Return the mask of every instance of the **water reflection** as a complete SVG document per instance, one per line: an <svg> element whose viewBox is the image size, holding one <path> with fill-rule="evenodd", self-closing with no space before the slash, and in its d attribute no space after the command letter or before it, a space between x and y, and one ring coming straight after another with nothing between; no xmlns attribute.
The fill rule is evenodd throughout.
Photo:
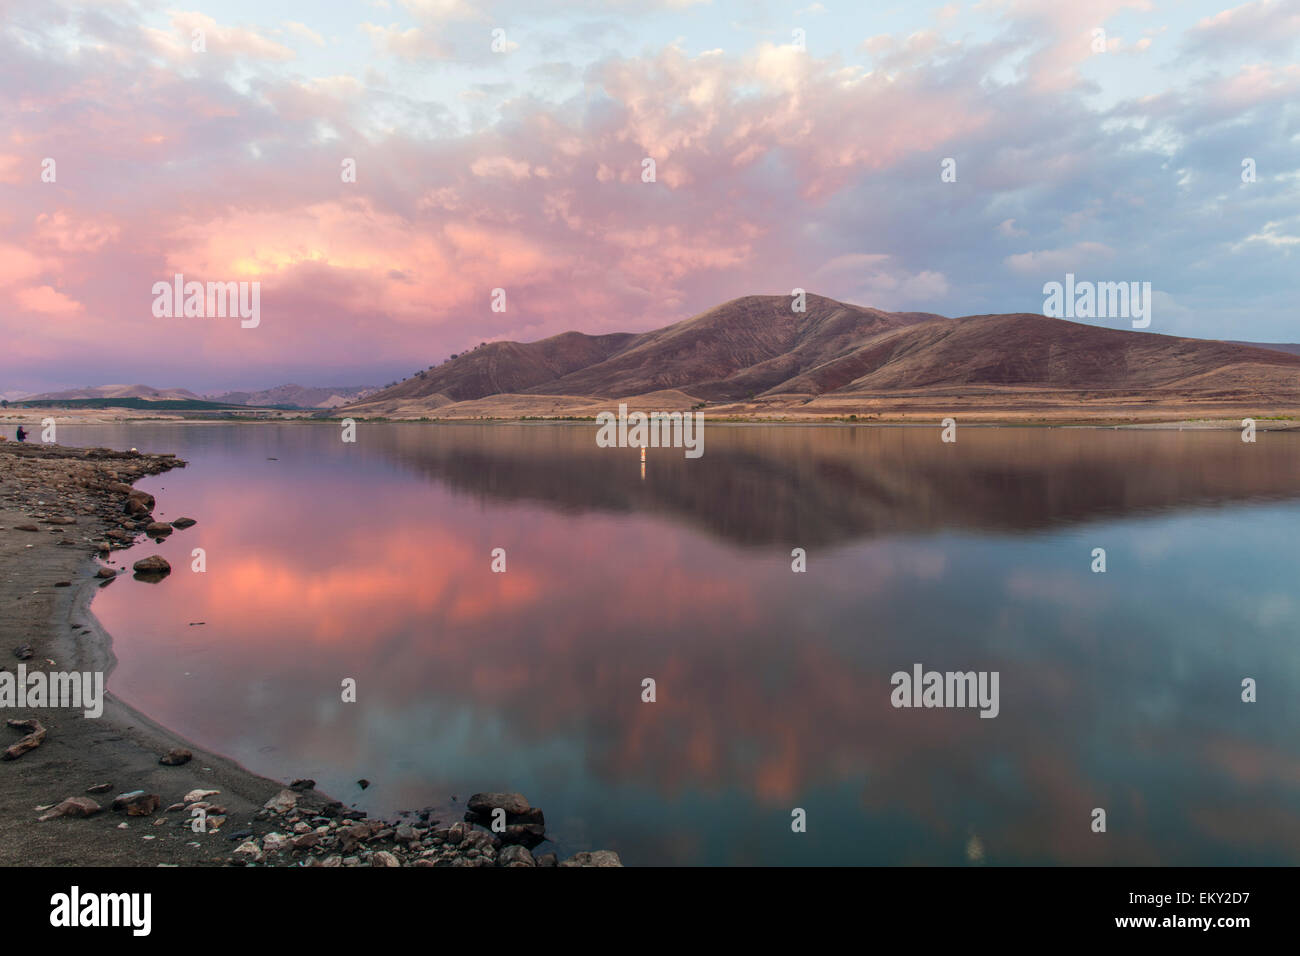
<svg viewBox="0 0 1300 956"><path fill-rule="evenodd" d="M192 466L148 481L164 518L192 514L200 524L123 557L159 552L178 569L160 586L119 579L94 606L117 640L112 689L163 722L274 777L312 776L335 795L381 811L431 804L472 789L520 789L547 811L549 828L568 849L609 845L634 863L965 863L973 841L987 863L1219 863L1300 861L1300 746L1295 739L1300 668L1292 648L1299 613L1291 580L1300 515L1295 502L1298 441L1280 434L1243 446L1236 434L965 429L956 445L942 445L933 429L711 427L703 459L651 449L643 481L636 450L597 449L589 426L363 426L357 446L342 445L335 426L108 426L65 439L179 452ZM892 709L888 675L917 661L934 668L1001 672L1001 716L982 721L974 711ZM1261 679L1260 703L1239 703L1240 677ZM1108 808L1109 833L1090 832L1090 809ZM358 704L339 701L342 678L358 679ZM791 808L808 810L808 833L790 833ZM790 548L808 550L808 573L791 573ZM1092 548L1107 548L1107 574L1089 572ZM207 573L188 572L192 547L207 550ZM641 680L656 678L658 702L641 702ZM508 552L507 573L490 572L494 547Z"/></svg>

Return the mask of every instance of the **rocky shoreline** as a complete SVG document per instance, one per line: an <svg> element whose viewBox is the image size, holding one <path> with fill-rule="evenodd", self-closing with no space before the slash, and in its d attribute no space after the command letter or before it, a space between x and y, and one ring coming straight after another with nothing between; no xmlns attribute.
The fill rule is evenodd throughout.
<svg viewBox="0 0 1300 956"><path fill-rule="evenodd" d="M497 866L622 866L613 851L582 852L560 862L553 853L532 854L545 837L544 814L518 793L480 793L469 798L463 820L441 820L432 808L402 815L397 821L372 819L315 790L314 780L298 780L287 786L254 774L226 758L200 750L105 691L102 716L90 717L77 708L3 705L0 775L0 865ZM0 684L30 672L111 672L111 639L88 611L95 589L110 585L121 570L111 567L112 555L146 536L158 538L194 524L193 519L155 522L153 496L131 486L141 478L186 466L175 456L0 441L0 655ZM137 576L156 579L170 570L147 558L133 566Z"/></svg>

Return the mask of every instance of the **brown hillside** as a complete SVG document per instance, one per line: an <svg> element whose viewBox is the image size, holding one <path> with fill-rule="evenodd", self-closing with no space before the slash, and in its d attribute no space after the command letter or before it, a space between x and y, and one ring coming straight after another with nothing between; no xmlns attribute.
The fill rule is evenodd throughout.
<svg viewBox="0 0 1300 956"><path fill-rule="evenodd" d="M1219 342L1104 328L1031 314L974 316L922 325L865 348L873 356L886 359L843 387L842 391L884 390L963 385L1032 386L1099 389L1167 387L1236 364L1255 368L1272 366L1300 370L1300 356Z"/></svg>
<svg viewBox="0 0 1300 956"><path fill-rule="evenodd" d="M647 333L592 336L571 332L534 343L492 343L348 407L357 414L417 417L445 408L441 416L491 417L488 405L465 404L509 394L507 406L521 415L583 414L583 399L599 401L672 389L720 408L723 414L895 415L921 400L1005 409L1008 417L1032 417L1031 406L1051 407L1054 419L1096 402L1120 417L1167 418L1179 403L1191 403L1198 414L1210 413L1217 402L1234 414L1254 406L1282 411L1300 404L1300 356L1279 349L1094 326L1031 314L981 315L950 319L928 313L888 313L809 294L805 313L792 313L789 296L752 296L733 300L690 319Z"/></svg>
<svg viewBox="0 0 1300 956"><path fill-rule="evenodd" d="M641 393L666 388L679 388L710 401L743 399L761 393L809 369L852 351L868 338L894 328L937 317L931 314L893 313L850 305L820 296L807 295L805 313L792 313L790 296L751 296L733 300L685 321L637 337L637 341L608 360L527 391L542 394L582 394L604 396Z"/></svg>
<svg viewBox="0 0 1300 956"><path fill-rule="evenodd" d="M443 395L446 400L463 401L501 393L522 392L602 361L617 352L637 336L627 333L592 336L577 332L567 332L534 343L494 342L464 354L435 369L422 372L396 385L366 397L364 405L396 399L415 399Z"/></svg>

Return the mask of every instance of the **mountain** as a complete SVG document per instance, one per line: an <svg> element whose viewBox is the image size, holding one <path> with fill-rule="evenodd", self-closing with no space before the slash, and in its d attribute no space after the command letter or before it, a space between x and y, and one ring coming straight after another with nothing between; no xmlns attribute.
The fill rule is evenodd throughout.
<svg viewBox="0 0 1300 956"><path fill-rule="evenodd" d="M233 391L209 397L212 401L233 404L255 406L287 406L295 408L313 408L328 409L358 401L377 390L370 386L307 387L294 384L287 384L259 391Z"/></svg>
<svg viewBox="0 0 1300 956"><path fill-rule="evenodd" d="M144 385L105 385L100 386L46 393L24 397L21 401L59 401L101 399L123 399L127 398L149 400L199 400L199 396L185 389L177 388L156 388Z"/></svg>
<svg viewBox="0 0 1300 956"><path fill-rule="evenodd" d="M1009 409L1009 417L1024 417L1030 407L1052 408L1051 418L1069 417L1072 411L1093 408L1121 418L1141 417L1183 406L1232 418L1241 409L1300 408L1300 356L1283 349L1100 327L1032 314L974 315L950 319L930 313L884 312L809 294L805 313L793 313L789 296L751 296L733 300L694 317L654 331L591 336L572 331L534 343L492 342L346 407L350 413L402 417L516 417L533 414L589 416L612 399L642 396L669 400L655 408L686 407L703 402L722 414L889 415L929 407Z"/></svg>
<svg viewBox="0 0 1300 956"><path fill-rule="evenodd" d="M735 400L761 392L823 362L881 332L942 317L927 313L888 313L809 294L804 313L792 313L788 296L754 296L738 299L666 328L640 334L622 333L594 336L571 331L534 343L494 342L483 346L368 397L363 404L428 399L433 406L505 393L545 395L618 396L678 388L707 401Z"/></svg>
<svg viewBox="0 0 1300 956"><path fill-rule="evenodd" d="M1300 344L1294 343L1260 343L1229 340L1229 344L1243 345L1258 348L1262 348L1300 355Z"/></svg>

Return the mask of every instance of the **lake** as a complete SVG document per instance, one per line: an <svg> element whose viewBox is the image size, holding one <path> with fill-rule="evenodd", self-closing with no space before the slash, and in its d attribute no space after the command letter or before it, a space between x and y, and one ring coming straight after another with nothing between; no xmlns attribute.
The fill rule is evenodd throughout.
<svg viewBox="0 0 1300 956"><path fill-rule="evenodd" d="M144 480L164 521L190 515L198 525L114 556L122 564L159 552L175 570L159 585L122 577L98 594L92 608L114 638L113 692L198 743L278 780L313 777L324 792L374 813L460 805L475 790L517 790L546 812L548 832L561 851L614 848L628 864L1300 864L1300 610L1295 577L1300 540L1300 434L1264 433L1247 445L1236 431L965 428L947 445L937 428L706 425L703 457L651 448L643 471L637 449L597 448L594 424L360 424L355 444L342 443L338 424L137 424L59 427L62 442L178 453L190 467ZM1000 704L992 720L971 707L895 708L891 675L924 670L998 673ZM190 571L192 548L205 550L206 572ZM1257 702L1242 702L1244 679L1257 681ZM341 700L344 679L356 680L356 703ZM807 571L793 572L793 549L804 549ZM1094 808L1106 811L1106 832L1093 832ZM505 549L505 573L492 571L496 548ZM806 815L806 832L791 831L796 808Z"/></svg>

